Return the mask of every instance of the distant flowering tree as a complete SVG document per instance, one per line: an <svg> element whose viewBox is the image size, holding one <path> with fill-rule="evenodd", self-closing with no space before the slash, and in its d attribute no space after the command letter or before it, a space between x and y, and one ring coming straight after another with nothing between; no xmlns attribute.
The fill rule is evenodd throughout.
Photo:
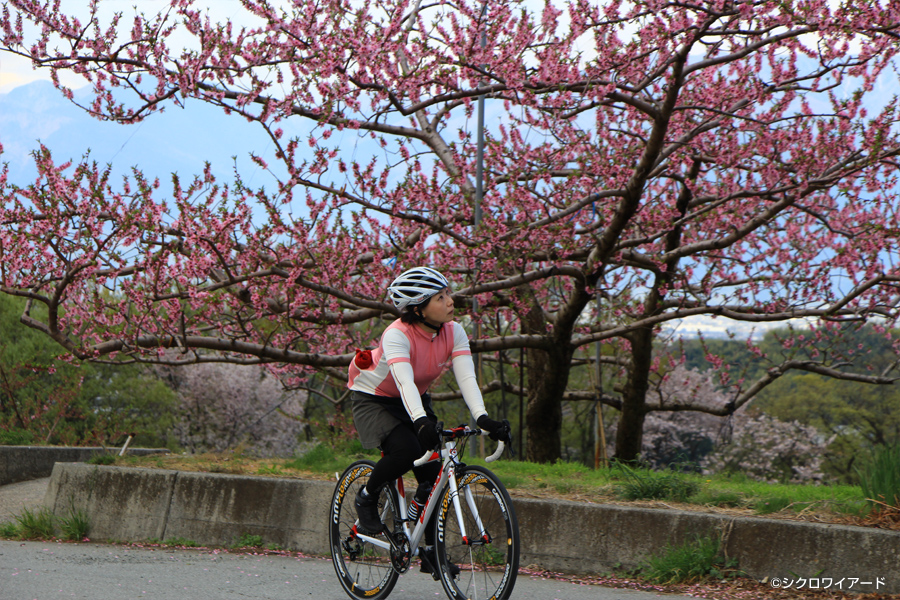
<svg viewBox="0 0 900 600"><path fill-rule="evenodd" d="M801 424L795 421L787 422L765 414L749 415L742 410L733 416L733 430L729 438L707 457L703 464L705 472L714 473L741 473L753 479L773 483L802 483L821 482L823 478L822 468L827 449L833 438L826 438L814 427Z"/></svg>
<svg viewBox="0 0 900 600"><path fill-rule="evenodd" d="M647 416L644 426L642 446L640 455L641 461L655 468L671 467L699 471L703 461L721 438L726 422L724 418L704 412L687 412L682 409L688 407L710 411L720 410L728 404L730 398L715 382L714 371L700 372L694 369L688 369L679 364L661 379L649 396L659 400L660 409Z"/></svg>
<svg viewBox="0 0 900 600"><path fill-rule="evenodd" d="M376 3L245 0L227 21L218 22L189 0L173 0L157 14L101 15L102 2L85 0L80 15L52 1L8 0L0 17L0 47L49 70L63 95L74 96L58 79L61 72L80 74L94 93L84 109L100 118L132 124L183 101L203 101L260 125L276 148L280 167L255 159L277 177L275 185L253 189L239 178L227 186L206 172L166 187L136 171L122 182L93 162L57 162L43 147L34 153L39 175L27 188L0 177L0 290L31 300L22 318L83 360L166 361L162 348L181 347L185 361L227 360L265 363L299 386L313 369L341 378L356 347L368 346L395 310L384 300L384 286L404 268L426 263L451 274L458 306L483 327L472 348L479 353L526 349L528 459L550 462L560 456L561 405L577 351L596 342L617 347L623 386L601 400L620 410L615 453L626 460L640 454L645 418L662 407L647 394L661 364L653 343L662 324L694 315L716 315L756 323L803 317L831 322L897 318L900 253L896 220L899 104L879 88L894 77L900 27L897 4L850 0L835 6L815 0L575 2L533 11L520 2L386 0ZM892 380L827 355L793 360L770 357L771 367L759 381L738 382L719 414L731 414L789 368L884 384ZM476 100L486 96L489 113L482 181L474 127ZM309 134L285 134L296 121L307 124ZM44 305L47 318L30 309Z"/></svg>
<svg viewBox="0 0 900 600"><path fill-rule="evenodd" d="M174 388L180 401L172 431L175 441L182 447L193 453L212 451L219 452L240 447L248 454L262 457L291 456L295 453L305 426L302 417L305 394L298 391L285 391L278 379L259 366L238 365L219 363L206 363L165 369L160 372Z"/></svg>
<svg viewBox="0 0 900 600"><path fill-rule="evenodd" d="M660 381L653 394L664 408L649 415L645 423L641 461L655 468L670 467L714 473L741 473L755 480L771 482L820 482L823 478L823 464L833 438L822 434L817 428L763 414L750 414L745 406L726 417L710 415L729 402L729 394L716 383L713 370L701 372L678 365ZM699 414L683 412L684 405L709 409Z"/></svg>

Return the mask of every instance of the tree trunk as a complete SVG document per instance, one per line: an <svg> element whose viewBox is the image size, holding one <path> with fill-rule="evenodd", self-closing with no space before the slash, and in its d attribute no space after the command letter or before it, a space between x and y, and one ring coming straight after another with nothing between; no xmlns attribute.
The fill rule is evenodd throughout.
<svg viewBox="0 0 900 600"><path fill-rule="evenodd" d="M638 459L641 453L644 421L647 413L646 404L646 397L649 387L649 378L652 368L654 332L652 327L635 330L628 337L631 344L632 366L622 396L622 409L617 429L615 455L618 460L631 462ZM679 264L678 258L671 258L656 276L654 285L646 298L643 317L659 314L662 309L660 306L665 294L664 290L671 284ZM675 219L672 230L666 235L666 251L672 251L680 247L682 238L682 227L677 222L686 215L692 196L690 186L683 186L675 204L679 217ZM700 159L695 159L688 174L688 179L694 182L700 173L701 163Z"/></svg>
<svg viewBox="0 0 900 600"><path fill-rule="evenodd" d="M527 431L526 459L533 462L550 463L561 458L562 401L570 373L573 351L562 331L566 327L557 327L554 331L554 337L558 339L546 348L530 348L526 351L528 399L524 425ZM520 315L524 334L548 335L549 328L543 309L528 286L519 286L518 291L531 300L528 312Z"/></svg>
<svg viewBox="0 0 900 600"><path fill-rule="evenodd" d="M646 395L649 388L649 378L652 362L652 354L653 331L651 327L637 331L629 337L632 348L632 367L622 394L622 408L617 427L615 453L615 459L622 461L636 461L641 453L643 429L646 412Z"/></svg>
<svg viewBox="0 0 900 600"><path fill-rule="evenodd" d="M526 459L533 462L552 463L561 458L562 401L569 377L572 356L570 351L555 351L529 350L527 354L528 358L528 381L529 397L526 413L527 440Z"/></svg>

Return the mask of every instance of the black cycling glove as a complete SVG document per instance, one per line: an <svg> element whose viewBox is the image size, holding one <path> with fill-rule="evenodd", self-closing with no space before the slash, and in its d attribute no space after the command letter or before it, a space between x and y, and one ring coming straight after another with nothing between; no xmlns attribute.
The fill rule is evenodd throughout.
<svg viewBox="0 0 900 600"><path fill-rule="evenodd" d="M508 421L499 422L491 419L486 415L481 415L476 422L478 427L488 432L491 439L495 441L503 441L506 443L511 443L511 429Z"/></svg>
<svg viewBox="0 0 900 600"><path fill-rule="evenodd" d="M440 441L440 433L438 429L437 422L426 416L418 418L414 423L414 427L419 441L423 449L427 451L435 449L438 445Z"/></svg>

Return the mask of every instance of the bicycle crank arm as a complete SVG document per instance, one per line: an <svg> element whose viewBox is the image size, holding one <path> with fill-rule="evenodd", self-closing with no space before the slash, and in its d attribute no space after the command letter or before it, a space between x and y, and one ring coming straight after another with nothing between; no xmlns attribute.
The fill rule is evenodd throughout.
<svg viewBox="0 0 900 600"><path fill-rule="evenodd" d="M377 547L387 550L392 549L396 549L394 540L391 540L392 536L387 532L385 526L384 535L379 533L377 537L364 534L358 531L354 533L354 537L360 541L365 542Z"/></svg>

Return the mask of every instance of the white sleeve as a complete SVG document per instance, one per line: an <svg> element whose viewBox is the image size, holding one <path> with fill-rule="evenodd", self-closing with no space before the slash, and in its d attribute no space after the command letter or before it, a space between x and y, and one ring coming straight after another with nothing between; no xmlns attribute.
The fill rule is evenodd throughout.
<svg viewBox="0 0 900 600"><path fill-rule="evenodd" d="M400 359L410 360L411 352L411 345L409 340L403 332L396 328L392 328L384 332L381 342L385 360L389 363L394 362Z"/></svg>
<svg viewBox="0 0 900 600"><path fill-rule="evenodd" d="M404 333L398 329L387 329L382 338L382 348L390 370L401 396L405 408L413 421L426 415L418 389L415 383L415 375L410 361L411 347L410 341Z"/></svg>
<svg viewBox="0 0 900 600"><path fill-rule="evenodd" d="M413 421L426 416L422 401L414 380L414 372L410 362L403 361L399 361L389 365L390 370L400 392L405 409Z"/></svg>
<svg viewBox="0 0 900 600"><path fill-rule="evenodd" d="M452 366L459 388L468 407L472 415L476 420L482 415L487 414L480 389L478 385L473 360L471 354L462 354L452 358Z"/></svg>

